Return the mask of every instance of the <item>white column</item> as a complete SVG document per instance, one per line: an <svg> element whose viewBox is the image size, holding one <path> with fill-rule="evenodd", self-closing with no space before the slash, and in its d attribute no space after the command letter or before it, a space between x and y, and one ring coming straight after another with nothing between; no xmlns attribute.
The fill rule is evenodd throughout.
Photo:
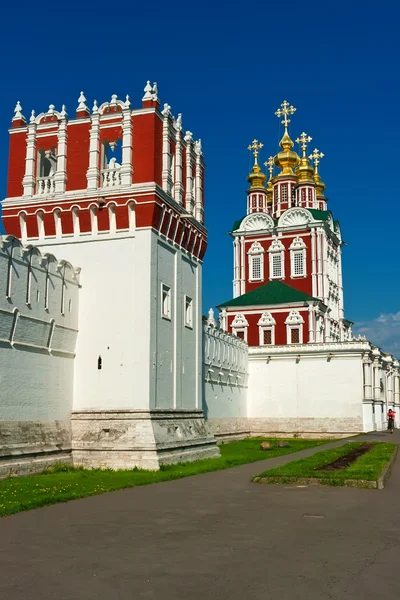
<svg viewBox="0 0 400 600"><path fill-rule="evenodd" d="M234 268L233 291L233 297L235 298L240 295L240 281L239 262L240 258L239 253L239 240L236 236L233 241L234 251Z"/></svg>
<svg viewBox="0 0 400 600"><path fill-rule="evenodd" d="M182 136L181 115L179 115L176 124L176 136L175 159L175 184L173 192L174 198L177 203L182 204L183 198L183 193L184 189L182 180L183 176L182 149Z"/></svg>
<svg viewBox="0 0 400 600"><path fill-rule="evenodd" d="M192 138L192 134L189 130L185 135L186 149L186 184L185 207L189 213L193 214L194 203L193 192L193 185L192 162L192 146L193 142Z"/></svg>
<svg viewBox="0 0 400 600"><path fill-rule="evenodd" d="M123 129L122 147L122 151L121 180L121 185L126 186L132 185L133 166L132 163L132 119L129 98L128 96L122 111L123 115L122 131Z"/></svg>
<svg viewBox="0 0 400 600"><path fill-rule="evenodd" d="M375 400L381 400L380 378L380 369L379 360L375 358L373 365L373 396Z"/></svg>
<svg viewBox="0 0 400 600"><path fill-rule="evenodd" d="M163 127L162 166L162 185L163 189L166 193L171 194L172 188L171 165L171 155L170 134L170 130L171 108L168 104L164 104L164 108L162 112L163 118Z"/></svg>
<svg viewBox="0 0 400 600"><path fill-rule="evenodd" d="M202 199L203 195L202 180L202 159L201 142L200 140L195 144L196 160L195 187L195 218L201 223L203 223L203 210Z"/></svg>
<svg viewBox="0 0 400 600"><path fill-rule="evenodd" d="M55 177L55 191L59 193L64 193L66 189L67 177L67 125L66 114L61 114L62 116L60 120L58 135L57 162Z"/></svg>
<svg viewBox="0 0 400 600"><path fill-rule="evenodd" d="M312 295L316 298L318 293L317 288L316 263L316 237L315 228L311 228L311 266L312 288Z"/></svg>
<svg viewBox="0 0 400 600"><path fill-rule="evenodd" d="M24 196L31 196L35 194L35 179L36 157L36 133L37 125L34 119L34 115L32 115L33 122L32 120L28 127L25 166L25 173L23 181Z"/></svg>
<svg viewBox="0 0 400 600"><path fill-rule="evenodd" d="M329 289L329 267L328 263L327 240L326 233L322 229L321 233L322 255L323 264L322 262L323 273L323 279L324 303L328 305Z"/></svg>
<svg viewBox="0 0 400 600"><path fill-rule="evenodd" d="M240 295L243 295L245 292L245 247L244 238L242 235L240 238Z"/></svg>
<svg viewBox="0 0 400 600"><path fill-rule="evenodd" d="M309 306L308 311L308 319L309 343L313 343L315 341L314 320L314 308L313 306Z"/></svg>
<svg viewBox="0 0 400 600"><path fill-rule="evenodd" d="M317 297L323 298L322 275L322 263L321 240L321 231L318 227L316 234L316 262L317 266L316 270L317 282Z"/></svg>
<svg viewBox="0 0 400 600"><path fill-rule="evenodd" d="M99 166L100 144L100 116L98 112L92 113L90 134L89 155L89 166L87 174L88 189L97 189L99 184Z"/></svg>
<svg viewBox="0 0 400 600"><path fill-rule="evenodd" d="M368 357L364 359L363 364L363 377L364 395L364 399L372 399L372 395L371 372L371 361Z"/></svg>

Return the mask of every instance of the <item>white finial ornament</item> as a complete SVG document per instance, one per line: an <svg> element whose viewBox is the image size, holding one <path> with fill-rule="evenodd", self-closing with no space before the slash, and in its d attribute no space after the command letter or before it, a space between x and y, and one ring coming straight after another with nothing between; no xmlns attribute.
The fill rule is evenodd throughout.
<svg viewBox="0 0 400 600"><path fill-rule="evenodd" d="M143 100L152 100L152 87L149 80L148 80L146 85L144 89L145 94L144 95L142 99Z"/></svg>
<svg viewBox="0 0 400 600"><path fill-rule="evenodd" d="M130 108L131 106L130 98L128 94L126 96L126 100L124 104L124 108Z"/></svg>
<svg viewBox="0 0 400 600"><path fill-rule="evenodd" d="M157 101L158 99L158 92L157 83L155 82L153 83L152 92L152 99L153 101Z"/></svg>
<svg viewBox="0 0 400 600"><path fill-rule="evenodd" d="M48 114L52 115L53 113L54 115L55 108L56 107L52 104L49 105Z"/></svg>
<svg viewBox="0 0 400 600"><path fill-rule="evenodd" d="M164 105L164 109L161 111L164 116L169 116L171 113L171 106L169 104L165 103Z"/></svg>
<svg viewBox="0 0 400 600"><path fill-rule="evenodd" d="M183 114L179 113L175 123L175 126L178 131L181 131L182 129L182 115Z"/></svg>
<svg viewBox="0 0 400 600"><path fill-rule="evenodd" d="M31 113L30 119L30 123L34 123L36 119L36 115L34 110L32 110Z"/></svg>
<svg viewBox="0 0 400 600"><path fill-rule="evenodd" d="M192 142L193 140L193 135L191 131L187 131L184 138L186 142Z"/></svg>
<svg viewBox="0 0 400 600"><path fill-rule="evenodd" d="M86 99L84 95L83 91L81 91L78 101L79 104L77 108L77 111L84 111L88 110L88 107L86 105Z"/></svg>
<svg viewBox="0 0 400 600"><path fill-rule="evenodd" d="M61 113L60 113L62 117L66 118L68 116L66 110L66 105L64 104L63 103L62 108Z"/></svg>
<svg viewBox="0 0 400 600"><path fill-rule="evenodd" d="M13 120L25 120L25 119L22 113L22 107L20 101L17 101L14 111L14 115Z"/></svg>
<svg viewBox="0 0 400 600"><path fill-rule="evenodd" d="M200 138L199 140L195 142L195 151L197 155L201 155L202 153L202 143Z"/></svg>
<svg viewBox="0 0 400 600"><path fill-rule="evenodd" d="M113 94L111 98L111 102L110 103L111 105L115 105L117 104L117 100L118 96L115 94Z"/></svg>
<svg viewBox="0 0 400 600"><path fill-rule="evenodd" d="M99 112L97 100L94 100L93 108L92 109L92 113L95 114Z"/></svg>
<svg viewBox="0 0 400 600"><path fill-rule="evenodd" d="M216 327L216 321L214 317L214 311L211 307L208 312L207 325Z"/></svg>

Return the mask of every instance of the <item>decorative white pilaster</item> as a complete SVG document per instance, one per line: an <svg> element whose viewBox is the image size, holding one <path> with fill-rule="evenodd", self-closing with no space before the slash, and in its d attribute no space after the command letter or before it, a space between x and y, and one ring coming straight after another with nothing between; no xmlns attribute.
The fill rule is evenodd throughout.
<svg viewBox="0 0 400 600"><path fill-rule="evenodd" d="M162 184L163 190L170 195L172 191L172 183L171 166L172 162L170 138L171 107L167 104L164 104L164 108L162 112L163 118L163 139L162 162Z"/></svg>
<svg viewBox="0 0 400 600"><path fill-rule="evenodd" d="M372 399L372 394L371 371L371 361L368 356L364 359L363 364L363 377L364 395L364 399Z"/></svg>
<svg viewBox="0 0 400 600"><path fill-rule="evenodd" d="M201 140L198 140L195 144L196 161L195 184L195 218L202 224L204 219L203 217L204 211L202 202L203 192L202 176L203 166Z"/></svg>
<svg viewBox="0 0 400 600"><path fill-rule="evenodd" d="M88 189L97 189L99 184L99 167L100 145L100 116L98 110L97 102L95 101L92 111L90 136L89 153L89 166L87 174Z"/></svg>
<svg viewBox="0 0 400 600"><path fill-rule="evenodd" d="M36 154L36 135L37 125L35 119L35 114L33 110L28 128L25 165L25 174L23 180L23 184L24 196L31 196L35 194L35 182Z"/></svg>
<svg viewBox="0 0 400 600"><path fill-rule="evenodd" d="M239 240L236 236L233 241L234 251L234 268L233 291L233 297L235 298L240 295L240 280L239 257Z"/></svg>
<svg viewBox="0 0 400 600"><path fill-rule="evenodd" d="M192 159L192 152L193 142L192 133L189 131L187 131L184 139L186 143L186 184L185 207L189 213L193 214L194 205L193 184Z"/></svg>
<svg viewBox="0 0 400 600"><path fill-rule="evenodd" d="M67 114L65 105L63 105L60 115L60 119L58 135L57 163L55 177L54 175L55 189L55 193L63 193L66 191L67 175Z"/></svg>
<svg viewBox="0 0 400 600"><path fill-rule="evenodd" d="M308 311L308 327L309 339L309 343L313 343L315 340L315 333L316 333L314 329L314 308L313 306L309 306Z"/></svg>
<svg viewBox="0 0 400 600"><path fill-rule="evenodd" d="M380 374L380 370L379 359L375 357L373 364L373 394L374 400L381 400Z"/></svg>
<svg viewBox="0 0 400 600"><path fill-rule="evenodd" d="M311 267L312 289L312 294L315 298L318 292L317 290L317 286L316 263L316 239L315 228L311 228Z"/></svg>
<svg viewBox="0 0 400 600"><path fill-rule="evenodd" d="M131 105L128 94L126 97L126 101L123 106L122 112L123 116L122 131L123 129L122 146L122 163L120 172L121 176L121 186L128 186L132 185L133 168L132 161L132 128Z"/></svg>
<svg viewBox="0 0 400 600"><path fill-rule="evenodd" d="M228 322L227 315L227 311L224 309L223 309L220 314L219 318L220 328L224 331L226 332L227 330L227 320Z"/></svg>
<svg viewBox="0 0 400 600"><path fill-rule="evenodd" d="M242 235L240 238L240 294L238 295L243 295L245 292L245 245L244 238Z"/></svg>
<svg viewBox="0 0 400 600"><path fill-rule="evenodd" d="M316 234L316 246L317 254L316 252L317 266L317 297L323 298L324 294L323 294L322 271L322 241L321 243L322 235L321 228L318 228Z"/></svg>
<svg viewBox="0 0 400 600"><path fill-rule="evenodd" d="M329 271L328 262L327 241L326 234L322 229L321 234L322 255L323 291L323 295L324 303L328 305L329 289Z"/></svg>
<svg viewBox="0 0 400 600"><path fill-rule="evenodd" d="M178 117L175 124L176 133L175 162L175 184L173 192L174 198L177 203L182 204L183 200L183 194L184 190L183 183L182 141L182 115L178 113Z"/></svg>

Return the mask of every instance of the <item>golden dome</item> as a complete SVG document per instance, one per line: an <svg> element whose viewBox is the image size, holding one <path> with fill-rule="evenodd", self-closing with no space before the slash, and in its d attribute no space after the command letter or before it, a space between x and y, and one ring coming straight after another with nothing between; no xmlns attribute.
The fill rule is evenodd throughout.
<svg viewBox="0 0 400 600"><path fill-rule="evenodd" d="M300 162L300 159L296 152L292 151L294 145L288 134L287 130L285 128L285 132L280 144L282 151L277 154L274 158L274 162L277 167L281 169L282 172L278 175L278 177L290 175L294 175L293 170Z"/></svg>
<svg viewBox="0 0 400 600"><path fill-rule="evenodd" d="M261 188L265 189L264 184L266 180L266 176L261 170L260 166L256 163L254 164L251 172L248 176L247 179L250 184L250 189L257 189Z"/></svg>
<svg viewBox="0 0 400 600"><path fill-rule="evenodd" d="M297 173L299 183L304 182L314 182L314 168L310 164L306 154L307 145L312 139L311 137L304 132L295 140L300 145L302 152L302 157L300 161L300 164L296 170L296 175Z"/></svg>

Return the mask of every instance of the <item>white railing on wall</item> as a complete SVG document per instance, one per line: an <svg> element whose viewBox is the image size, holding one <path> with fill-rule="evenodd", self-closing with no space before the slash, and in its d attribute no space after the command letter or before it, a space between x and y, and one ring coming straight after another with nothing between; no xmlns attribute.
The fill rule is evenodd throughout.
<svg viewBox="0 0 400 600"><path fill-rule="evenodd" d="M117 187L121 185L121 174L120 170L116 169L103 169L101 172L101 188L108 188Z"/></svg>
<svg viewBox="0 0 400 600"><path fill-rule="evenodd" d="M49 195L55 193L55 182L54 175L50 177L40 177L36 179L36 195Z"/></svg>
<svg viewBox="0 0 400 600"><path fill-rule="evenodd" d="M209 324L205 321L203 329L203 357L204 377L206 382L208 381L238 387L247 387L248 375L248 346L243 340L226 332L219 328Z"/></svg>

